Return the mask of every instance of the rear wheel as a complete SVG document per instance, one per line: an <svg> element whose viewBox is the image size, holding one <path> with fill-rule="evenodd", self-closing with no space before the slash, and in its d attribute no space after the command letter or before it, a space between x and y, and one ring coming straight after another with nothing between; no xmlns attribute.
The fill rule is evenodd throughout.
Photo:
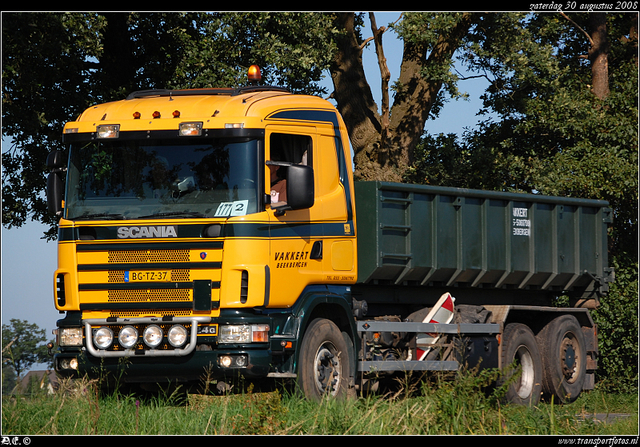
<svg viewBox="0 0 640 447"><path fill-rule="evenodd" d="M506 400L511 403L531 406L539 403L541 393L542 367L540 354L534 334L526 325L518 323L511 323L506 326L502 335L501 351L502 365L505 374L500 380L500 384L510 383L505 396Z"/></svg>
<svg viewBox="0 0 640 447"><path fill-rule="evenodd" d="M298 366L298 384L304 395L313 400L319 400L325 395L335 397L346 397L348 393L349 373L349 354L346 343L340 330L333 322L327 319L319 318L312 321L306 331L300 347L300 354Z"/></svg>
<svg viewBox="0 0 640 447"><path fill-rule="evenodd" d="M553 396L562 403L570 403L577 399L583 388L586 375L586 344L582 330L576 318L571 315L564 315L553 320L540 331L537 337L541 349L545 354L542 359L543 373L543 393L548 396Z"/></svg>

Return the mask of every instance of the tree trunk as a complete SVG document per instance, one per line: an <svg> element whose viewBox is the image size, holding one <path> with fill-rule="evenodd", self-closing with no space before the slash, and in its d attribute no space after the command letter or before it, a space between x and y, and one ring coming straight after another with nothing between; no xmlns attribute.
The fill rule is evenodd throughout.
<svg viewBox="0 0 640 447"><path fill-rule="evenodd" d="M592 43L588 52L588 58L591 63L592 81L592 92L600 99L605 99L609 93L608 70L608 59L609 45L607 37L606 24L606 13L591 13L589 19L590 30Z"/></svg>
<svg viewBox="0 0 640 447"><path fill-rule="evenodd" d="M374 168L377 160L377 144L380 134L380 119L374 99L366 79L362 62L362 50L356 36L355 17L353 13L337 13L335 20L336 29L344 30L344 34L337 38L338 49L330 67L334 88L333 96L337 103L337 107L346 124L354 153L355 174L356 178L367 178L366 172Z"/></svg>

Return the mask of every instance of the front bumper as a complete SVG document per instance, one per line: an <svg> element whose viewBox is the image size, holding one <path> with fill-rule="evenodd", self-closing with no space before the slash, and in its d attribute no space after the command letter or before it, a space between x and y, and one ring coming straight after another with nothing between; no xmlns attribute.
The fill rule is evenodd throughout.
<svg viewBox="0 0 640 447"><path fill-rule="evenodd" d="M205 377L212 379L224 378L240 375L247 378L259 378L268 376L272 360L272 353L269 341L258 343L218 343L218 328L221 321L210 317L200 317L193 316L180 318L172 317L166 321L152 317L133 319L124 319L116 318L96 320L84 320L81 324L84 329L84 347L60 347L58 352L54 356L54 367L61 377L116 378L129 382L197 381ZM179 348L173 349L165 342L156 349L144 348L142 341L132 349L117 348L99 349L93 343L92 331L97 327L107 326L113 328L115 334L124 325L134 325L141 331L147 325L169 326L174 324L183 324L189 328L188 342ZM234 318L225 318L223 324L242 324L264 322L269 319L241 316Z"/></svg>
<svg viewBox="0 0 640 447"><path fill-rule="evenodd" d="M185 356L179 357L144 357L100 358L91 356L84 350L77 352L61 352L54 355L54 364L57 372L64 377L119 378L129 383L144 382L161 382L172 381L183 382L200 380L204 377L215 379L241 375L247 378L259 378L266 377L269 373L271 358L271 354L266 344L263 349L257 347L252 349L218 349L201 351L197 350ZM242 367L233 362L227 367L224 360L228 358L236 359L241 357L245 359ZM71 364L74 359L77 363L77 369L63 367L64 364Z"/></svg>

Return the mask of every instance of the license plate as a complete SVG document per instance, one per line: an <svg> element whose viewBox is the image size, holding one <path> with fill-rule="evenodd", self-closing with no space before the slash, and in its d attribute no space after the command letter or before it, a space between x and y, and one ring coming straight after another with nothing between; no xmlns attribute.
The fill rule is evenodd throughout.
<svg viewBox="0 0 640 447"><path fill-rule="evenodd" d="M165 282L170 281L171 276L170 271L124 271L124 283L135 282Z"/></svg>

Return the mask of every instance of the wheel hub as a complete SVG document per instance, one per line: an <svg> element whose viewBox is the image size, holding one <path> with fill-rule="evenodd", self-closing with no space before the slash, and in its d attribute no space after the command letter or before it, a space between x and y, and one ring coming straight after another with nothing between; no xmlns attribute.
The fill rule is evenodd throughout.
<svg viewBox="0 0 640 447"><path fill-rule="evenodd" d="M562 340L561 351L561 362L562 372L565 379L569 381L573 378L577 370L577 365L576 350L571 339L566 338Z"/></svg>
<svg viewBox="0 0 640 447"><path fill-rule="evenodd" d="M337 385L339 382L339 363L335 355L330 350L324 347L318 350L315 375L316 385L323 393L327 393L334 395L337 391Z"/></svg>

